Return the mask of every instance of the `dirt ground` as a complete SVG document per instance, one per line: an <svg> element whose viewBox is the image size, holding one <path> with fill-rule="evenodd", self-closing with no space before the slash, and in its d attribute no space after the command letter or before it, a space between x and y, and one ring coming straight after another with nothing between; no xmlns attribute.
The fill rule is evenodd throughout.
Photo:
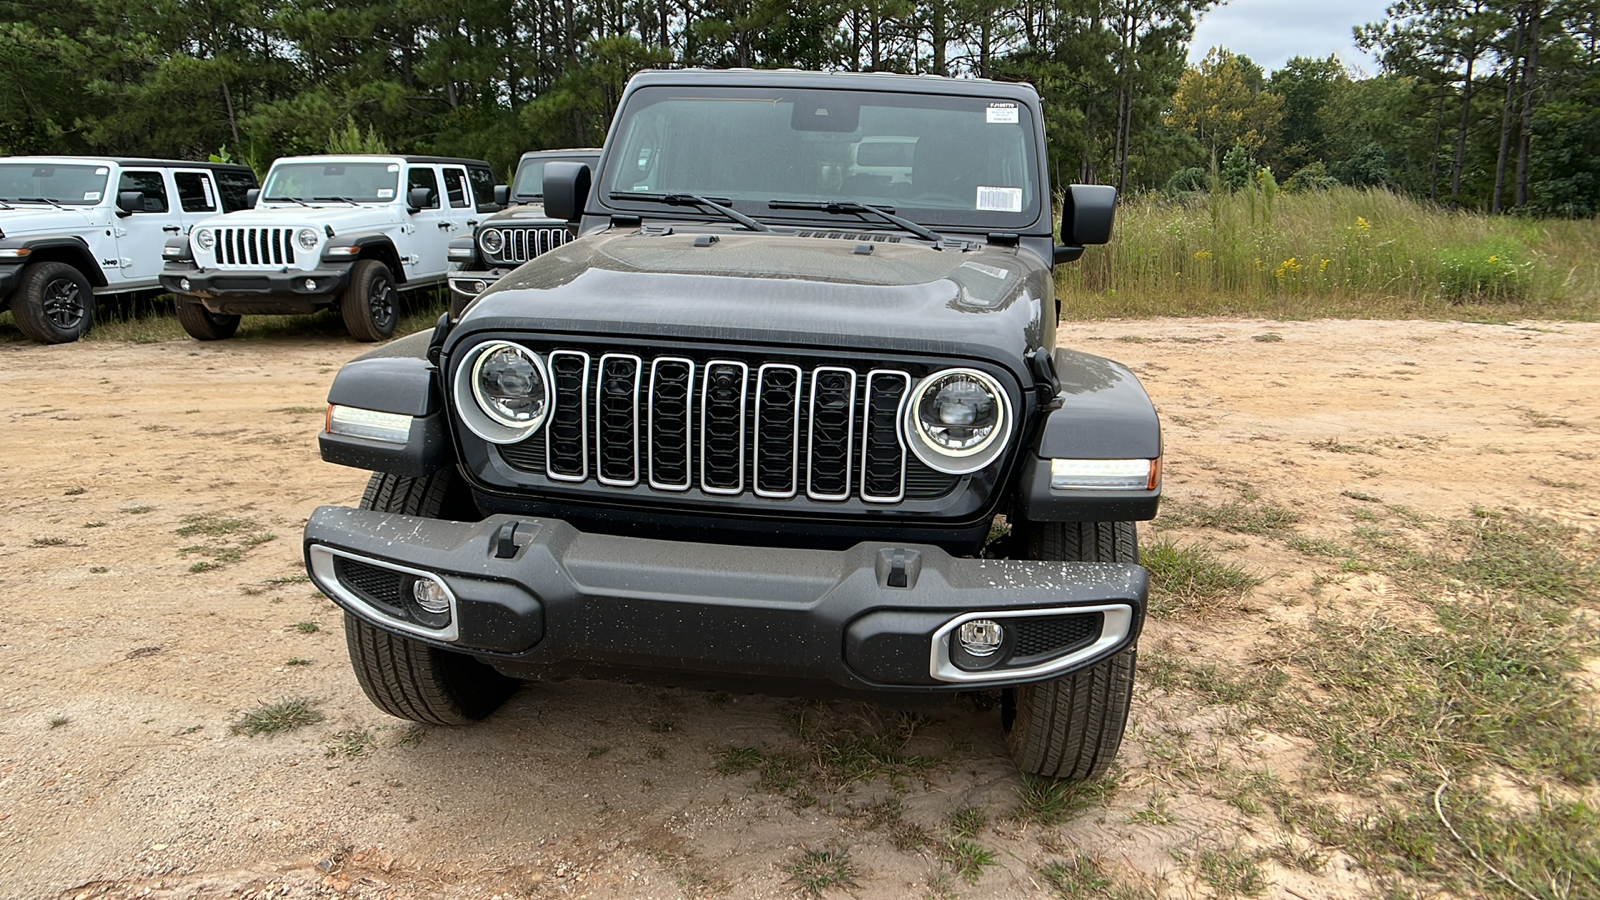
<svg viewBox="0 0 1600 900"><path fill-rule="evenodd" d="M855 898L1047 896L1039 867L1067 852L1092 854L1140 893L1178 897L1212 895L1183 854L1215 840L1269 841L1263 821L1168 773L1150 752L1157 732L1177 725L1289 780L1312 750L1303 739L1256 730L1234 735L1216 722L1227 712L1141 682L1113 793L1057 826L1017 820L1019 778L1005 753L995 711L957 703L920 725L910 746L936 763L911 775L815 785L806 802L761 787L757 773L719 775L717 762L731 746L809 752L794 723L822 714L874 728L881 717L849 706L809 707L786 700L590 682L528 685L484 725L462 729L413 729L370 706L348 668L339 614L303 580L299 531L315 505L355 503L365 474L320 462L315 446L327 387L338 366L363 348L339 338L0 347L0 611L0 898L151 897L789 897L799 890L789 870L809 849L850 854ZM1532 511L1595 531L1599 525L1600 325L1164 320L1065 325L1063 342L1128 363L1140 374L1164 417L1168 498L1219 502L1243 485L1297 512L1307 535L1347 530L1351 493L1448 519L1478 506ZM1244 658L1303 624L1314 562L1271 542L1243 536L1224 551L1266 580L1239 612L1202 622L1152 621L1144 646ZM1362 897L1377 889L1337 850L1317 874L1266 863L1270 897ZM956 809L982 811L976 843L994 854L974 882L939 877L935 850ZM324 720L277 736L249 736L230 728L252 709L286 698L308 698ZM918 848L873 823L885 800L896 800L901 826L932 837ZM1361 576L1335 588L1361 603L1384 603L1384 580ZM1137 817L1158 796L1170 815Z"/></svg>

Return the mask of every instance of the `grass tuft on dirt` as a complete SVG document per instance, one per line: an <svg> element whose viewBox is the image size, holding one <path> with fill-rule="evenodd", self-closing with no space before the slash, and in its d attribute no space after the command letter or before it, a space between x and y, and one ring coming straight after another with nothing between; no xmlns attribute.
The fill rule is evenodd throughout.
<svg viewBox="0 0 1600 900"><path fill-rule="evenodd" d="M1149 613L1158 617L1178 617L1209 614L1231 603L1238 603L1255 587L1261 583L1261 579L1237 565L1226 562L1211 550L1197 543L1181 544L1164 536L1141 550L1140 561L1153 574Z"/></svg>
<svg viewBox="0 0 1600 900"><path fill-rule="evenodd" d="M260 706L244 714L231 728L234 733L255 736L263 735L272 736L322 722L325 717L313 701L307 698L291 698Z"/></svg>
<svg viewBox="0 0 1600 900"><path fill-rule="evenodd" d="M830 890L856 888L857 871L847 851L836 849L804 849L797 860L784 868L790 882L800 893L808 897L819 898Z"/></svg>

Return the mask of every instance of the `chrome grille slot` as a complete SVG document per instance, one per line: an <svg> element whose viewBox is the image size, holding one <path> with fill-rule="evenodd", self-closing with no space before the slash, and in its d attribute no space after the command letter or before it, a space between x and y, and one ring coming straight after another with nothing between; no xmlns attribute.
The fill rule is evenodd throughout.
<svg viewBox="0 0 1600 900"><path fill-rule="evenodd" d="M585 424L588 399L590 356L582 351L561 350L549 353L548 362L553 384L553 405L544 429L546 437L546 469L550 478L563 481L585 481L588 476L588 430Z"/></svg>
<svg viewBox="0 0 1600 900"><path fill-rule="evenodd" d="M597 478L604 484L630 488L639 482L638 455L638 397L642 367L642 360L634 355L613 353L602 356L599 365L599 383L595 407L596 413Z"/></svg>
<svg viewBox="0 0 1600 900"><path fill-rule="evenodd" d="M798 366L785 364L764 364L758 370L757 380L754 490L757 495L772 498L788 498L796 496L798 489L798 459L800 424L802 373Z"/></svg>
<svg viewBox="0 0 1600 900"><path fill-rule="evenodd" d="M690 489L691 429L693 406L693 385L695 364L686 358L660 357L652 363L649 396L649 438L648 461L649 485L655 489L681 491Z"/></svg>
<svg viewBox="0 0 1600 900"><path fill-rule="evenodd" d="M903 500L907 452L900 436L899 422L902 412L902 406L910 387L910 377L906 372L875 370L867 375L865 407L862 416L862 447L861 498L869 502L891 503Z"/></svg>
<svg viewBox="0 0 1600 900"><path fill-rule="evenodd" d="M716 494L739 494L744 488L746 400L748 392L748 365L737 361L714 360L706 364L701 382L700 461L700 482L703 492Z"/></svg>
<svg viewBox="0 0 1600 900"><path fill-rule="evenodd" d="M807 495L814 500L847 500L851 492L852 425L855 411L857 374L854 370L836 367L818 367L813 373L810 386L807 461Z"/></svg>
<svg viewBox="0 0 1600 900"><path fill-rule="evenodd" d="M218 265L261 267L291 265L295 263L294 244L294 228L222 228L217 231L216 257Z"/></svg>

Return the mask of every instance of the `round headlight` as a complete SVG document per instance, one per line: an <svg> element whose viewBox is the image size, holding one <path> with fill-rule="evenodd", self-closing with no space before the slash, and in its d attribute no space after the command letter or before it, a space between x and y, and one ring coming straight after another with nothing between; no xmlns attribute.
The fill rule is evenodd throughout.
<svg viewBox="0 0 1600 900"><path fill-rule="evenodd" d="M454 381L457 409L463 423L475 434L491 443L504 444L520 441L535 432L543 423L550 408L549 379L543 362L538 355L519 345L505 341L492 341L478 347L457 370Z"/></svg>
<svg viewBox="0 0 1600 900"><path fill-rule="evenodd" d="M924 379L913 392L906 409L906 431L917 438L911 445L918 458L936 470L950 474L965 474L979 470L993 461L1004 447L1009 415L1009 399L1000 384L989 374L973 369L950 369L935 373Z"/></svg>
<svg viewBox="0 0 1600 900"><path fill-rule="evenodd" d="M480 246L488 255L498 255L504 246L504 237L500 230L491 228L483 231L479 239Z"/></svg>
<svg viewBox="0 0 1600 900"><path fill-rule="evenodd" d="M316 230L309 228L302 228L297 234L297 242L301 249L308 251L314 250L319 242L319 235Z"/></svg>
<svg viewBox="0 0 1600 900"><path fill-rule="evenodd" d="M212 249L215 244L215 233L208 229L198 229L194 231L194 240L196 245L201 249L208 251Z"/></svg>

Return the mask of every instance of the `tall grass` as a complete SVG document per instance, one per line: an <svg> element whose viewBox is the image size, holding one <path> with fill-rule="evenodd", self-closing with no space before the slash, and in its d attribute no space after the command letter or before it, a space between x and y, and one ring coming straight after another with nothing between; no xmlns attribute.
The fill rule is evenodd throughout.
<svg viewBox="0 0 1600 900"><path fill-rule="evenodd" d="M1249 314L1291 318L1331 317L1504 319L1530 317L1592 320L1600 317L1600 222L1526 219L1450 211L1383 190L1339 188L1324 192L1286 193L1217 190L1174 200L1149 193L1124 200L1118 210L1116 233L1109 246L1090 248L1079 263L1057 270L1064 318Z"/></svg>

